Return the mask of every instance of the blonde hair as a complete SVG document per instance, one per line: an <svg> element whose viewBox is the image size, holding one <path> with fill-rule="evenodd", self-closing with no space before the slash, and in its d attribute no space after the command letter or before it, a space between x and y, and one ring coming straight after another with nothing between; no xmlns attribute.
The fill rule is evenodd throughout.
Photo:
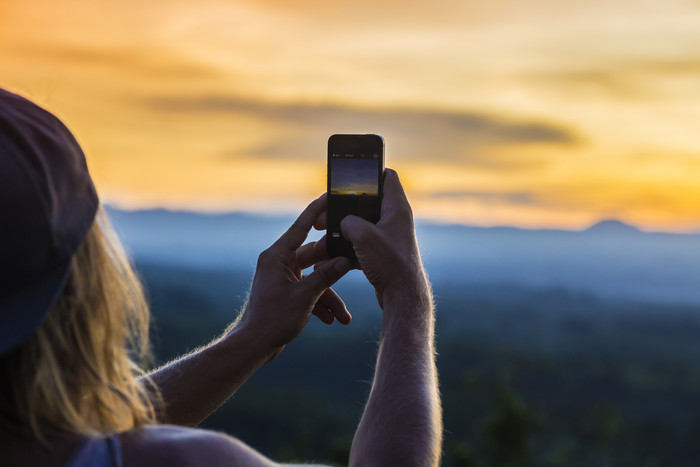
<svg viewBox="0 0 700 467"><path fill-rule="evenodd" d="M20 431L43 441L47 435L64 434L96 435L127 430L157 421L156 410L160 396L152 384L147 388L135 378L142 373L139 365L149 361L149 334L150 315L141 285L101 207L84 241L73 257L70 275L60 297L32 337L8 354L0 357L5 387L0 394L0 423L14 431Z"/></svg>

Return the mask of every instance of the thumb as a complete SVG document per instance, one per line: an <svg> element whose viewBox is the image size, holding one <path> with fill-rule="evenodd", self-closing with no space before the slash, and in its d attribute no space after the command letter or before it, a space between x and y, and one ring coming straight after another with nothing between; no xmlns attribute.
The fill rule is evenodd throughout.
<svg viewBox="0 0 700 467"><path fill-rule="evenodd" d="M337 257L318 264L312 273L304 278L302 282L304 286L314 297L318 298L325 290L329 288L352 269L352 263L348 258L342 257Z"/></svg>
<svg viewBox="0 0 700 467"><path fill-rule="evenodd" d="M352 215L347 215L341 222L341 229L344 237L354 245L358 242L375 228L374 224L360 217Z"/></svg>

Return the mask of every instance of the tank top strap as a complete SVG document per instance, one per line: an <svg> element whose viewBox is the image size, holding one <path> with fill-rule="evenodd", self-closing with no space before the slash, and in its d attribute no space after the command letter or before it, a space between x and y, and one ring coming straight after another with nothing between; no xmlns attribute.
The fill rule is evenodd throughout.
<svg viewBox="0 0 700 467"><path fill-rule="evenodd" d="M85 438L69 461L65 465L65 467L123 467L121 443L118 434L112 434L111 436L105 437L100 437L90 436Z"/></svg>
<svg viewBox="0 0 700 467"><path fill-rule="evenodd" d="M115 467L123 467L122 454L122 449L120 440L119 436L116 432L106 439L108 444L112 455L113 463L112 465Z"/></svg>

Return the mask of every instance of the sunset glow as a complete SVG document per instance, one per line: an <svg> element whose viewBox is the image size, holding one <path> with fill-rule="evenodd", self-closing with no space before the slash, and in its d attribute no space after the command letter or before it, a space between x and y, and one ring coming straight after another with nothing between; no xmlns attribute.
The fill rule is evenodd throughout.
<svg viewBox="0 0 700 467"><path fill-rule="evenodd" d="M127 208L164 207L210 211L231 210L296 213L325 188L325 143L332 133L377 133L386 138L386 166L398 169L418 217L478 225L581 228L604 218L618 218L649 230L697 231L700 227L700 3L687 0L558 1L529 0L405 2L396 0L343 2L260 0L50 1L3 0L0 10L0 85L31 98L56 113L72 129L87 152L89 165L103 201Z"/></svg>

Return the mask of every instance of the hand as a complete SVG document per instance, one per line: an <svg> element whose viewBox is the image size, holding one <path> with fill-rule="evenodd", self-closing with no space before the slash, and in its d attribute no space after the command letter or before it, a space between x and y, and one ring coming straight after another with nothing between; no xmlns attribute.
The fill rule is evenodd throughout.
<svg viewBox="0 0 700 467"><path fill-rule="evenodd" d="M336 319L343 324L351 322L351 316L340 298L330 287L353 267L348 258L327 259L325 248L325 237L318 241L302 245L313 225L322 226L325 220L326 194L311 203L285 233L269 248L260 254L247 303L241 316L235 325L235 329L246 329L270 350L273 358L290 342L299 335L307 323L312 313L329 325ZM316 269L305 277L301 271L313 265Z"/></svg>
<svg viewBox="0 0 700 467"><path fill-rule="evenodd" d="M380 220L376 225L357 216L347 216L341 223L342 234L352 243L360 267L375 289L380 306L384 306L384 299L390 295L394 296L417 291L429 290L418 249L414 228L412 211L396 172L386 168L384 177L383 196Z"/></svg>

